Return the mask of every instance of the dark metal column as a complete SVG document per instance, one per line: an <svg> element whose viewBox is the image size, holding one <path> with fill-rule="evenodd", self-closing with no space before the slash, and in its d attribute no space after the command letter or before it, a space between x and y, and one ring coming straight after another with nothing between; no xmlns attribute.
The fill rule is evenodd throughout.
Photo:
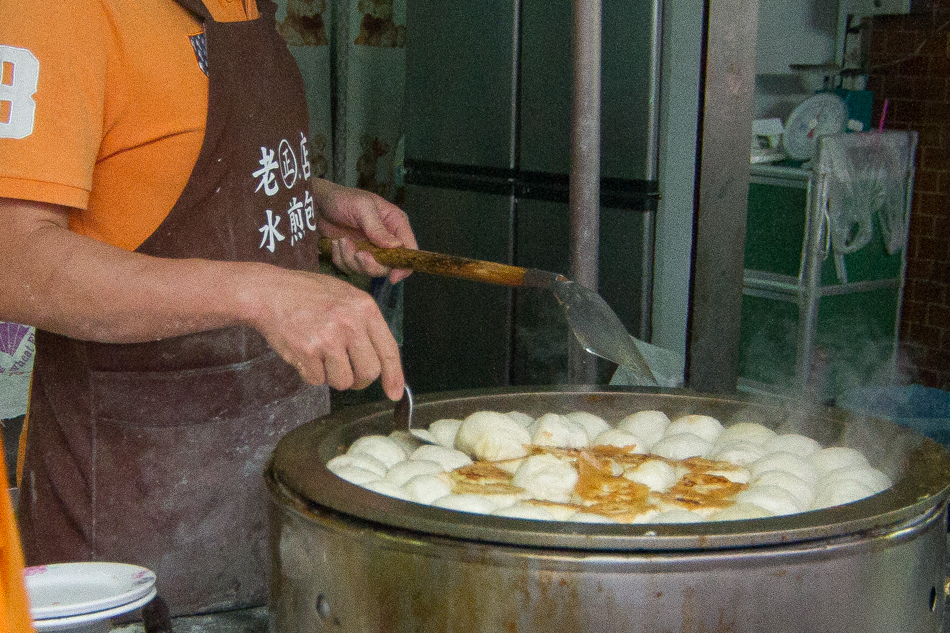
<svg viewBox="0 0 950 633"><path fill-rule="evenodd" d="M664 0L652 0L651 9L651 19L652 23L650 47L650 65L651 81L648 117L648 155L644 178L649 181L657 181L659 168L658 162L660 141L661 89L662 52ZM655 248L656 244L656 211L649 211L644 218L644 232L643 239L640 314L640 327L634 336L648 342L652 337L653 288Z"/></svg>
<svg viewBox="0 0 950 633"><path fill-rule="evenodd" d="M749 179L749 141L752 128L758 0L707 0L705 4L706 32L700 116L701 132L697 149L698 168L694 225L691 295L688 330L686 381L688 387L705 392L729 393L736 391L738 378L739 334L742 295L747 202Z"/></svg>
<svg viewBox="0 0 950 633"><path fill-rule="evenodd" d="M569 199L570 213L571 274L574 281L596 291L598 286L600 210L600 134L601 78L601 27L602 9L600 0L574 0L573 60L573 84L570 189ZM572 336L570 341L568 374L570 382L576 384L596 384L596 359L585 351Z"/></svg>

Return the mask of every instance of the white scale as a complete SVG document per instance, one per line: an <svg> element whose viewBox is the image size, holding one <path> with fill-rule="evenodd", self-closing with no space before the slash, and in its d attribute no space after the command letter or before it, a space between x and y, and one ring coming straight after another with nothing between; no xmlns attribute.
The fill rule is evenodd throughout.
<svg viewBox="0 0 950 633"><path fill-rule="evenodd" d="M750 161L755 164L776 162L788 158L804 161L814 158L817 150L817 142L821 136L845 131L849 124L847 106L843 99L832 93L818 93L801 102L792 112L785 123L778 118L758 119L753 121L753 133Z"/></svg>
<svg viewBox="0 0 950 633"><path fill-rule="evenodd" d="M818 139L822 136L845 131L848 121L848 108L843 99L832 93L818 93L799 104L793 111L786 122L783 137L783 146L789 157L798 160L810 160L815 156Z"/></svg>

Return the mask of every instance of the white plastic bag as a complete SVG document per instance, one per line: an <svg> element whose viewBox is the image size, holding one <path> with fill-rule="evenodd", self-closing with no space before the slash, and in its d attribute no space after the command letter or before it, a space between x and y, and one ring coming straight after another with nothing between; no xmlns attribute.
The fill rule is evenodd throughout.
<svg viewBox="0 0 950 633"><path fill-rule="evenodd" d="M825 184L825 204L831 247L834 254L837 274L841 283L847 283L847 272L844 262L844 256L864 248L872 240L876 216L887 252L893 254L900 250L906 242L908 229L907 188L911 159L911 143L907 132L869 132L850 134L836 134L821 138L817 169Z"/></svg>

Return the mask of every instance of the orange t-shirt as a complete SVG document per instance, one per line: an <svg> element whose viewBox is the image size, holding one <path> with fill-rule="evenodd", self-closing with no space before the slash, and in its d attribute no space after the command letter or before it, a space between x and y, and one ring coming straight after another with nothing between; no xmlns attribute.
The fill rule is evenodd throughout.
<svg viewBox="0 0 950 633"><path fill-rule="evenodd" d="M204 134L208 96L208 77L201 71L190 37L203 31L199 20L172 0L145 2L134 0L4 0L0 6L0 196L72 206L69 222L71 230L132 251L158 227L182 192L198 155ZM239 21L258 17L255 0L204 0L217 21Z"/></svg>

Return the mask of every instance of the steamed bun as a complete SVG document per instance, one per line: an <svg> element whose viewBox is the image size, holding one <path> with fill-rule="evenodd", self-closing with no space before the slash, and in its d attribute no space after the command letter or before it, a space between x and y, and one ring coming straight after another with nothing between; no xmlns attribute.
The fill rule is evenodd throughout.
<svg viewBox="0 0 950 633"><path fill-rule="evenodd" d="M857 501L873 495L874 491L871 487L863 483L851 480L838 480L818 487L812 506L813 509L821 509Z"/></svg>
<svg viewBox="0 0 950 633"><path fill-rule="evenodd" d="M382 477L387 473L387 466L371 455L364 453L356 452L339 455L328 461L326 465L329 470L334 473L341 468L349 466L357 467L374 473Z"/></svg>
<svg viewBox="0 0 950 633"><path fill-rule="evenodd" d="M542 507L530 504L519 503L511 506L496 509L491 513L497 516L534 520L555 520L554 516Z"/></svg>
<svg viewBox="0 0 950 633"><path fill-rule="evenodd" d="M718 441L722 443L734 441L740 441L763 445L770 440L778 435L775 431L758 423L744 422L739 422L726 427L720 435Z"/></svg>
<svg viewBox="0 0 950 633"><path fill-rule="evenodd" d="M664 431L664 437L668 437L676 434L685 433L690 433L700 437L710 443L714 443L723 430L722 424L713 417L705 415L690 414L678 418L670 423Z"/></svg>
<svg viewBox="0 0 950 633"><path fill-rule="evenodd" d="M788 472L810 484L814 484L818 478L814 468L810 462L796 454L784 452L769 453L749 465L754 481L767 471L776 470Z"/></svg>
<svg viewBox="0 0 950 633"><path fill-rule="evenodd" d="M384 479L380 479L366 483L363 487L376 493L404 500L412 500L409 494L399 486L391 482Z"/></svg>
<svg viewBox="0 0 950 633"><path fill-rule="evenodd" d="M593 440L592 445L597 446L614 446L620 448L624 448L635 454L644 454L647 452L644 447L645 443L642 439L622 429L609 429L597 435Z"/></svg>
<svg viewBox="0 0 950 633"><path fill-rule="evenodd" d="M526 428L531 425L534 421L533 417L523 412L514 410L507 413L506 415L523 427Z"/></svg>
<svg viewBox="0 0 950 633"><path fill-rule="evenodd" d="M364 487L371 482L376 481L381 479L380 475L371 471L355 466L342 466L331 471L339 477L355 485Z"/></svg>
<svg viewBox="0 0 950 633"><path fill-rule="evenodd" d="M440 463L431 460L415 459L411 459L406 461L395 464L385 475L384 480L397 486L401 486L417 475L431 474L437 474L446 470Z"/></svg>
<svg viewBox="0 0 950 633"><path fill-rule="evenodd" d="M636 468L624 473L623 477L627 479L647 486L652 492L667 492L676 482L678 478L677 472L671 465L664 461L656 459L652 459L642 463Z"/></svg>
<svg viewBox="0 0 950 633"><path fill-rule="evenodd" d="M578 474L574 467L551 455L543 454L529 457L523 462L513 476L512 484L523 489L533 498L562 503L568 503L571 499L571 495L578 479Z"/></svg>
<svg viewBox="0 0 950 633"><path fill-rule="evenodd" d="M402 488L407 494L410 500L424 504L430 504L437 499L444 497L452 492L451 485L444 479L438 475L430 474L424 474L422 475L416 475L405 483Z"/></svg>
<svg viewBox="0 0 950 633"><path fill-rule="evenodd" d="M740 502L734 504L715 513L710 520L717 521L727 521L766 518L775 514L764 508L753 503L745 502Z"/></svg>
<svg viewBox="0 0 950 633"><path fill-rule="evenodd" d="M567 418L584 428L587 434L589 442L591 441L601 433L611 428L609 424L599 416L583 411L575 411L566 414Z"/></svg>
<svg viewBox="0 0 950 633"><path fill-rule="evenodd" d="M536 420L528 429L532 434L531 443L537 446L548 446L562 448L585 448L589 442L589 438L584 427L566 416L553 413L547 413Z"/></svg>
<svg viewBox="0 0 950 633"><path fill-rule="evenodd" d="M455 444L455 438L462 423L462 420L452 419L439 419L429 425L429 431L437 443L448 448L454 448Z"/></svg>
<svg viewBox="0 0 950 633"><path fill-rule="evenodd" d="M861 452L855 449L844 447L828 447L814 452L809 458L812 465L820 477L836 469L852 466L869 466L867 459Z"/></svg>
<svg viewBox="0 0 950 633"><path fill-rule="evenodd" d="M761 445L746 441L736 440L724 444L719 442L714 445L708 455L709 458L720 461L726 461L739 466L745 466L754 462L763 457L766 454Z"/></svg>
<svg viewBox="0 0 950 633"><path fill-rule="evenodd" d="M805 509L801 503L794 495L783 488L772 485L755 485L738 493L735 497L735 502L749 503L759 506L777 515L784 515L798 513Z"/></svg>
<svg viewBox="0 0 950 633"><path fill-rule="evenodd" d="M858 466L848 466L833 470L822 477L819 481L819 485L826 485L834 482L851 480L858 482L869 487L875 494L891 487L892 483L889 477L882 472L869 466Z"/></svg>
<svg viewBox="0 0 950 633"><path fill-rule="evenodd" d="M531 443L531 437L526 429L507 415L490 411L478 411L464 419L455 438L455 448L480 460L494 461L524 457L527 453L525 446Z"/></svg>
<svg viewBox="0 0 950 633"><path fill-rule="evenodd" d="M388 468L399 462L408 458L408 454L401 444L392 438L380 435L369 435L358 438L348 449L347 454L365 453L375 458L384 464Z"/></svg>
<svg viewBox="0 0 950 633"><path fill-rule="evenodd" d="M798 434L785 434L778 435L768 440L764 445L765 452L788 452L807 458L817 451L821 449L821 445L814 439Z"/></svg>
<svg viewBox="0 0 950 633"><path fill-rule="evenodd" d="M652 453L668 459L682 460L692 457L705 456L712 447L712 443L703 438L693 434L684 432L664 437L651 448Z"/></svg>
<svg viewBox="0 0 950 633"><path fill-rule="evenodd" d="M754 486L775 486L784 489L795 497L803 508L807 508L811 506L815 495L813 486L790 472L778 470L772 470L762 473L754 482Z"/></svg>
<svg viewBox="0 0 950 633"><path fill-rule="evenodd" d="M414 451L410 457L410 461L430 461L438 463L446 471L451 471L472 464L472 460L464 453L458 450L438 445L422 445Z"/></svg>
<svg viewBox="0 0 950 633"><path fill-rule="evenodd" d="M431 503L433 506L463 512L482 514L490 514L496 507L487 496L473 494L455 494L453 493L437 499Z"/></svg>
<svg viewBox="0 0 950 633"><path fill-rule="evenodd" d="M628 415L619 422L616 427L642 439L645 448L648 452L652 446L662 438L666 427L671 423L669 418L664 412L653 410L645 410Z"/></svg>
<svg viewBox="0 0 950 633"><path fill-rule="evenodd" d="M651 523L669 524L692 523L701 522L705 520L703 515L684 509L675 508L660 512L653 517Z"/></svg>

